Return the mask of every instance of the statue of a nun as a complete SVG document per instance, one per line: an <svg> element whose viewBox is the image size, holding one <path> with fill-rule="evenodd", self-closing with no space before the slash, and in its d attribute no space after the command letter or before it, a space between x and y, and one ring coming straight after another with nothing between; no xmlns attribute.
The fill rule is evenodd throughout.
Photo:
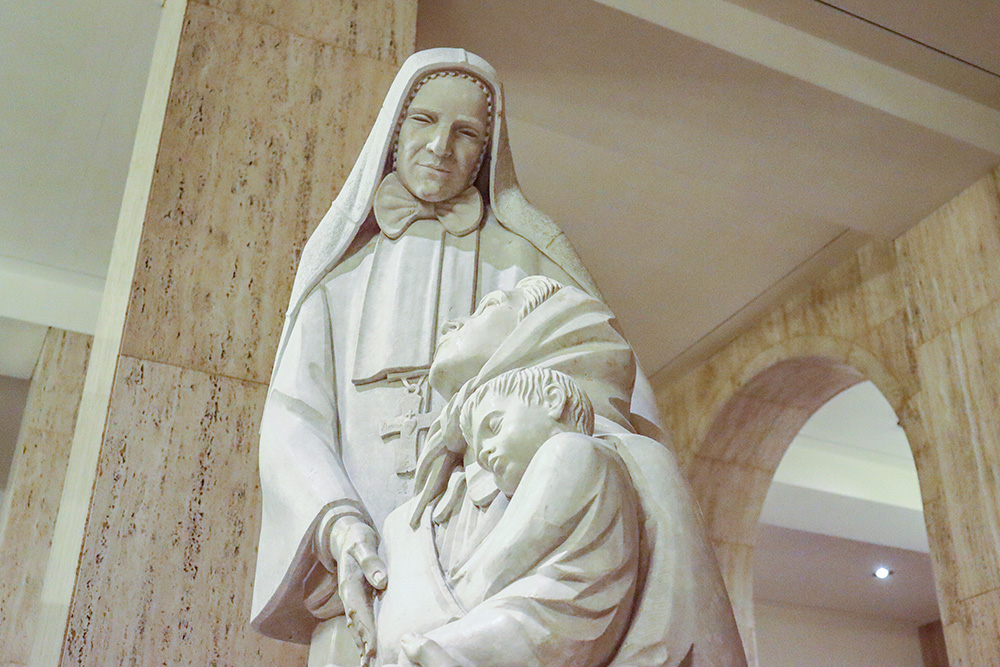
<svg viewBox="0 0 1000 667"><path fill-rule="evenodd" d="M311 644L318 663L357 664L374 653L371 589L386 586L385 566L376 554L377 532L388 513L411 496L417 451L443 399L430 390L426 379L441 324L470 315L480 296L498 289L511 289L524 276L541 274L596 295L596 287L558 227L525 200L517 184L506 133L502 90L494 69L482 59L459 49L432 49L410 56L396 77L347 182L303 250L277 354L261 426L260 471L263 504L261 532L253 595L252 624L261 633L285 641ZM652 393L640 393L632 408L637 423L656 423Z"/></svg>

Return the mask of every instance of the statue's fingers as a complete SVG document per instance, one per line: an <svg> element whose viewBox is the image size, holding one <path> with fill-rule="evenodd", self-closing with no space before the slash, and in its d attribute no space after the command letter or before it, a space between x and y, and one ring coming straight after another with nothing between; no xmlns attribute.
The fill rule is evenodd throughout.
<svg viewBox="0 0 1000 667"><path fill-rule="evenodd" d="M432 518L436 524L441 524L453 516L460 506L465 493L466 485L464 475L451 474L449 477L446 489L435 506Z"/></svg>
<svg viewBox="0 0 1000 667"><path fill-rule="evenodd" d="M367 581L375 588L379 590L384 590L387 584L387 567L372 546L365 541L358 541L348 549L349 555L358 563Z"/></svg>
<svg viewBox="0 0 1000 667"><path fill-rule="evenodd" d="M439 459L429 466L426 480L423 486L418 488L417 500L414 504L414 508L410 518L411 527L416 528L419 524L420 519L426 509L443 490L446 484L447 477L444 473L445 463L444 459ZM445 482L441 483L443 478Z"/></svg>
<svg viewBox="0 0 1000 667"><path fill-rule="evenodd" d="M338 578L339 594L344 605L348 628L353 639L361 652L365 651L363 628L365 614L371 614L369 594L366 590L359 566L349 558L345 563L338 565Z"/></svg>
<svg viewBox="0 0 1000 667"><path fill-rule="evenodd" d="M419 454L414 477L414 488L420 488L424 486L434 467L434 462L444 454L446 449L443 445L444 442L440 435L440 431L429 435L425 442L423 450Z"/></svg>
<svg viewBox="0 0 1000 667"><path fill-rule="evenodd" d="M374 572L370 577L362 566L368 559L367 555L375 552L361 539L358 548L348 549L343 562L338 564L339 592L345 608L348 629L361 654L363 667L371 664L376 650L374 635L375 622L371 594L365 583L365 579L377 578ZM383 587L385 582L384 565L382 577ZM375 554L377 565L382 563Z"/></svg>
<svg viewBox="0 0 1000 667"><path fill-rule="evenodd" d="M358 646L362 654L362 663L369 663L374 656L376 648L374 637L375 620L373 610L370 605L365 605L355 610L354 621L355 630L357 631Z"/></svg>
<svg viewBox="0 0 1000 667"><path fill-rule="evenodd" d="M371 637L367 637L362 640L362 646L361 667L370 667L373 663L375 657L376 651L373 639Z"/></svg>

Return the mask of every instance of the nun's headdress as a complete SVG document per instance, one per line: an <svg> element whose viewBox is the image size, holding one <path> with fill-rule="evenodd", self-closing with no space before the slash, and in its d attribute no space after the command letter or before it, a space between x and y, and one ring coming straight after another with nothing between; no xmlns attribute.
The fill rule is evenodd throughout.
<svg viewBox="0 0 1000 667"><path fill-rule="evenodd" d="M305 298L342 259L371 211L376 190L392 164L396 138L401 117L417 86L435 71L449 71L471 75L491 92L491 136L476 183L500 224L508 230L524 238L565 271L589 293L599 295L596 286L563 234L553 222L525 199L518 184L508 141L502 88L495 70L483 59L462 49L437 48L418 52L408 58L393 81L370 133L355 164L342 189L304 247L294 282L278 355L279 361L289 331Z"/></svg>

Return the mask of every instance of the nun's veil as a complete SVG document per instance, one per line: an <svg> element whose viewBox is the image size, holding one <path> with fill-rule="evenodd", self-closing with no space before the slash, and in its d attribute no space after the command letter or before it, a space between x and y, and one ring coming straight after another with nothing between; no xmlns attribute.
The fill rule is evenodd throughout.
<svg viewBox="0 0 1000 667"><path fill-rule="evenodd" d="M371 211L375 192L385 174L391 155L398 121L413 87L432 72L444 70L464 72L475 76L491 90L493 99L490 145L476 183L500 224L508 230L524 238L562 269L590 294L597 296L599 291L577 255L555 223L528 202L521 192L515 173L507 135L503 91L495 70L483 59L462 49L438 48L417 52L406 60L392 83L371 131L352 170L340 192L304 247L295 278L274 367L279 365L289 333L306 297L341 260Z"/></svg>

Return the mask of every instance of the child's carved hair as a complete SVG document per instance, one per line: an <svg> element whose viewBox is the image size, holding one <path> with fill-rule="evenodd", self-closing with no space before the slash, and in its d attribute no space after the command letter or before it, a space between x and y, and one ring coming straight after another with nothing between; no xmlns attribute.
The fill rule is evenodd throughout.
<svg viewBox="0 0 1000 667"><path fill-rule="evenodd" d="M521 279L514 288L522 293L523 304L518 314L518 323L522 320L539 306L564 286L560 283L543 275L534 275Z"/></svg>
<svg viewBox="0 0 1000 667"><path fill-rule="evenodd" d="M565 400L559 422L589 436L594 433L594 411L591 401L578 383L565 373L544 367L531 367L508 371L490 380L476 390L463 404L460 416L460 428L467 443L472 444L473 437L472 411L490 394L514 397L528 405L545 405L547 390L556 387L562 390Z"/></svg>

